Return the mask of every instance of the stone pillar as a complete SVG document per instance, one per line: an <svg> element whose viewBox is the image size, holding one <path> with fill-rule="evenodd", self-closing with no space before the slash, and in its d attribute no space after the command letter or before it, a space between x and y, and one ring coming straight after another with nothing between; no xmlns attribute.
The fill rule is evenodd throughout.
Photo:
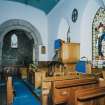
<svg viewBox="0 0 105 105"><path fill-rule="evenodd" d="M35 46L33 44L33 61L35 64Z"/></svg>
<svg viewBox="0 0 105 105"><path fill-rule="evenodd" d="M38 64L39 55L37 54L39 54L38 50L38 46L37 45L33 45L33 62L37 64Z"/></svg>
<svg viewBox="0 0 105 105"><path fill-rule="evenodd" d="M2 44L0 42L0 66L2 63Z"/></svg>
<svg viewBox="0 0 105 105"><path fill-rule="evenodd" d="M39 58L39 52L38 45L35 45L34 48L35 53L34 51L35 55L35 59L34 57L35 60L35 63L38 64Z"/></svg>

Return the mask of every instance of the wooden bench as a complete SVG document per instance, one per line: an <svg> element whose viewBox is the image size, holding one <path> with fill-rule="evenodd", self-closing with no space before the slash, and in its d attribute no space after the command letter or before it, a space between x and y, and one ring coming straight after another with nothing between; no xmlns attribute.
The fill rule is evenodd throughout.
<svg viewBox="0 0 105 105"><path fill-rule="evenodd" d="M75 100L74 98L75 104L73 105L105 105L105 87L97 87L93 88L90 88L77 90L75 93ZM71 105L70 102L68 103Z"/></svg>
<svg viewBox="0 0 105 105"><path fill-rule="evenodd" d="M69 103L67 102L71 103L68 105L74 105L74 103L75 95L74 95L76 90L90 87L95 87L98 83L97 79L92 77L88 78L89 77L85 78L87 77L83 78L81 78L68 80L54 81L53 80L51 90L52 94L51 92L52 96L52 99L53 105L64 103Z"/></svg>

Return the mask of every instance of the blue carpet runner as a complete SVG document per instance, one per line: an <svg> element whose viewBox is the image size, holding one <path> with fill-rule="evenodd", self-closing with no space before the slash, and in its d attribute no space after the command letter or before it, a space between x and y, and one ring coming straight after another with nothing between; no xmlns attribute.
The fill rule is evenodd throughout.
<svg viewBox="0 0 105 105"><path fill-rule="evenodd" d="M24 80L25 83L31 90L38 98L41 96L41 89L39 88L35 88L32 84L28 83L30 82L26 80L25 82Z"/></svg>
<svg viewBox="0 0 105 105"><path fill-rule="evenodd" d="M40 101L35 97L24 83L25 82L21 82L23 81L16 79L18 80L13 80L13 84L16 96L14 97L13 104L11 105L41 105Z"/></svg>

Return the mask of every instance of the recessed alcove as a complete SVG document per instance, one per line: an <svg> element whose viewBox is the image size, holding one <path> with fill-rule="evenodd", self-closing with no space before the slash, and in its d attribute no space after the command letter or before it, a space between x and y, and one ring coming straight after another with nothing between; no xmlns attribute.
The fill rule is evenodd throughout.
<svg viewBox="0 0 105 105"><path fill-rule="evenodd" d="M3 42L2 53L2 64L5 65L26 65L32 62L33 54L33 46L34 42L32 37L28 37L28 33L26 31L18 29L14 30L13 30L7 33L4 38ZM14 36L12 35L16 35L15 37L17 36L17 47L12 47L11 45L11 41L13 41L13 40L11 40ZM15 41L15 40L14 38L14 43Z"/></svg>

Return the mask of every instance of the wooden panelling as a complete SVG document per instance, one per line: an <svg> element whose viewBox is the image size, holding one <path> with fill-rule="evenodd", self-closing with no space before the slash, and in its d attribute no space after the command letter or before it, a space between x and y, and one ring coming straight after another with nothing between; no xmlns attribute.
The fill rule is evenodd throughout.
<svg viewBox="0 0 105 105"><path fill-rule="evenodd" d="M68 63L64 64L64 70L65 74L67 72L73 72L77 70L75 70L76 64L77 63Z"/></svg>
<svg viewBox="0 0 105 105"><path fill-rule="evenodd" d="M54 102L52 102L58 104L62 103L67 102L69 97L69 88L63 89L65 88L60 88L62 89L55 89L54 92L55 93L53 97Z"/></svg>
<svg viewBox="0 0 105 105"><path fill-rule="evenodd" d="M22 80L23 79L27 79L27 69L29 68L24 67L20 67L20 72Z"/></svg>
<svg viewBox="0 0 105 105"><path fill-rule="evenodd" d="M42 81L45 77L46 79L46 70L41 70L41 69L37 71L31 70L28 71L28 79L31 84L36 88L40 88L42 84Z"/></svg>
<svg viewBox="0 0 105 105"><path fill-rule="evenodd" d="M41 72L34 72L35 78L34 76L34 81L33 82L35 83L32 83L36 86L34 87L37 88L41 87L42 77L40 76L42 76Z"/></svg>
<svg viewBox="0 0 105 105"><path fill-rule="evenodd" d="M80 58L80 44L78 43L62 43L61 52L60 51L61 57L61 59L63 63L70 63L77 62Z"/></svg>
<svg viewBox="0 0 105 105"><path fill-rule="evenodd" d="M51 82L49 81L42 81L42 95L41 93L42 97L41 95L42 99L42 105L48 105L48 97L50 93L51 86Z"/></svg>

